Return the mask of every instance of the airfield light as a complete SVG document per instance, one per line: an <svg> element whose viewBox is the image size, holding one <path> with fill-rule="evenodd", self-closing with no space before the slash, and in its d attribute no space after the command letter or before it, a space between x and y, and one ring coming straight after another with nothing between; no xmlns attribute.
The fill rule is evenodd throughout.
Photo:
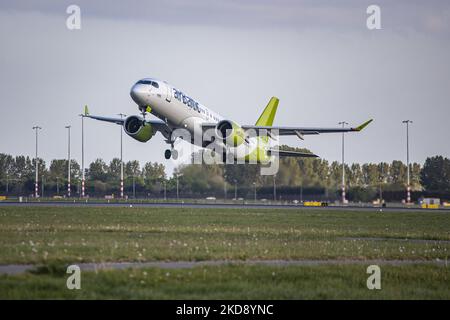
<svg viewBox="0 0 450 320"><path fill-rule="evenodd" d="M256 182L253 182L254 188L254 198L255 204L257 199L256 188Z"/></svg>
<svg viewBox="0 0 450 320"><path fill-rule="evenodd" d="M69 125L64 128L68 129L68 179L67 190L67 194L70 199L71 196L71 162L70 143L70 132L71 126Z"/></svg>
<svg viewBox="0 0 450 320"><path fill-rule="evenodd" d="M121 132L120 139L120 155L121 169L120 188L120 196L123 200L124 194L124 186L123 182L124 178L123 169L123 131L121 126L120 131ZM125 114L121 113L117 114L119 115L121 119L126 116Z"/></svg>
<svg viewBox="0 0 450 320"><path fill-rule="evenodd" d="M411 201L411 197L410 178L410 174L409 155L409 124L414 122L410 121L412 120L405 120L401 122L405 124L406 124L406 139L407 167L407 197L406 202L408 205Z"/></svg>
<svg viewBox="0 0 450 320"><path fill-rule="evenodd" d="M38 198L39 194L38 196L38 130L42 129L42 128L38 126L34 126L33 129L34 131L35 129L35 198Z"/></svg>
<svg viewBox="0 0 450 320"><path fill-rule="evenodd" d="M344 204L346 203L346 199L345 180L345 134L346 133L342 132L342 186L341 184L342 192L342 204ZM348 123L344 121L342 121L337 124L343 125L342 126L343 129Z"/></svg>

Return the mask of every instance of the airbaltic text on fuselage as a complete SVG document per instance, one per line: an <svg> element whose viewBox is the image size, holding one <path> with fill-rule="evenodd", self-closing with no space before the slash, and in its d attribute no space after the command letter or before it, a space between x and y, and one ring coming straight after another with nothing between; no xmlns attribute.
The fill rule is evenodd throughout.
<svg viewBox="0 0 450 320"><path fill-rule="evenodd" d="M181 91L177 89L173 88L174 95L175 99L176 99L195 111L199 113L204 114L209 119L216 120L214 121L219 121L220 119L212 112L207 108L202 106L197 102L193 99L186 95Z"/></svg>
<svg viewBox="0 0 450 320"><path fill-rule="evenodd" d="M182 92L174 88L174 97L178 100L186 105L191 108L198 112L201 112L202 109L200 107L198 102L187 96Z"/></svg>

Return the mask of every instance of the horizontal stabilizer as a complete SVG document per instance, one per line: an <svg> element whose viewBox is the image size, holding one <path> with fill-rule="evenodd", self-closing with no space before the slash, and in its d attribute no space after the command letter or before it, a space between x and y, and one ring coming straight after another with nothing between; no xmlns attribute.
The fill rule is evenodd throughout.
<svg viewBox="0 0 450 320"><path fill-rule="evenodd" d="M319 156L312 153L309 153L293 151L287 151L281 150L271 149L269 150L268 150L270 155L273 155L281 157L299 157L316 158Z"/></svg>

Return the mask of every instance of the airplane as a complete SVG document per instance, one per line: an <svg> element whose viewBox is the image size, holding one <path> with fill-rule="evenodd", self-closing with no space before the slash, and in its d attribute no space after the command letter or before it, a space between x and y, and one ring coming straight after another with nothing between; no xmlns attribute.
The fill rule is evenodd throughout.
<svg viewBox="0 0 450 320"><path fill-rule="evenodd" d="M157 132L161 133L165 140L172 148L165 150L165 158L177 160L178 152L174 147L175 141L180 138L203 148L215 149L219 146L222 153L222 161L226 161L230 153L232 160L240 160L245 162L268 163L274 156L283 157L319 157L312 153L279 150L271 148L269 139L275 140L276 136L296 136L303 141L305 135L314 135L326 133L359 132L374 120L370 119L357 127L345 128L298 127L272 126L279 103L278 97L272 97L254 125L240 125L236 122L225 118L184 93L167 82L153 78L145 78L135 82L130 91L130 96L137 105L142 115L133 115L123 118L98 116L90 114L86 105L83 116L93 119L117 124L122 126L126 134L138 141L143 142L149 141ZM160 119L145 119L148 112ZM187 140L184 135L179 135L180 129L189 134ZM208 131L213 134L204 134Z"/></svg>

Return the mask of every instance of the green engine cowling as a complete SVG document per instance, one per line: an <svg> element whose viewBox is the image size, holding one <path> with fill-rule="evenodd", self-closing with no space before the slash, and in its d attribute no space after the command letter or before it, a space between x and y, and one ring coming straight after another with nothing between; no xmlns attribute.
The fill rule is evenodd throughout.
<svg viewBox="0 0 450 320"><path fill-rule="evenodd" d="M153 129L151 124L145 122L142 117L134 116L130 116L125 119L124 125L124 129L127 134L131 137L138 141L143 142L147 142L152 138L155 133Z"/></svg>
<svg viewBox="0 0 450 320"><path fill-rule="evenodd" d="M239 125L234 122L227 120L222 120L217 124L216 129L216 133L218 137L226 140L227 145L235 146L235 147L240 145L246 141L246 137L245 132Z"/></svg>

